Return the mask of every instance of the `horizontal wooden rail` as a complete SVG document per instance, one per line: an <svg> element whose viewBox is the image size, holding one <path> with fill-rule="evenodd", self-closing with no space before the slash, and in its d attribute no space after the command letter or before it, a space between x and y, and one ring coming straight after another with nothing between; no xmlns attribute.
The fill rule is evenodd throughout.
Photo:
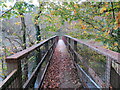
<svg viewBox="0 0 120 90"><path fill-rule="evenodd" d="M6 61L11 60L18 60L22 58L24 58L24 56L25 56L34 50L38 48L48 41L52 39L57 37L58 36L54 36L52 37L47 39L35 45L33 45L33 46L26 49L15 54L7 57L6 60Z"/></svg>
<svg viewBox="0 0 120 90"><path fill-rule="evenodd" d="M12 83L12 78L13 80L14 76L15 78L18 72L17 69L14 70L9 74L5 80L4 79L0 85L0 90L3 90L7 88L5 87L9 87L9 83Z"/></svg>
<svg viewBox="0 0 120 90"><path fill-rule="evenodd" d="M115 87L113 88L118 87L116 88L120 87L120 83L119 83L118 79L113 79L114 75L115 76L120 79L120 68L119 70L120 66L120 53L116 52L103 48L99 46L93 45L89 43L87 43L83 41L72 37L67 35L63 36L62 38L67 46L68 48L69 51L70 49L71 55L75 58L73 58L78 65L83 65L84 69L93 79L97 84L98 85L100 86L98 87L104 88ZM89 67L89 61L90 59L93 60L91 55L102 55L103 56L105 60L105 64L104 67L105 69L104 74L105 72L104 78L106 79L104 79L100 77L102 75L98 75L101 73L97 73L100 71L96 72L94 67L93 69L90 65ZM86 50L88 47L88 52L86 51L84 51L84 49ZM99 53L97 54L91 54L94 52L92 51L96 51L93 53ZM81 48L81 52L80 53L79 48ZM80 47L81 44L84 47ZM86 52L86 57L85 55ZM82 54L83 52L83 56ZM97 60L96 61L97 63Z"/></svg>
<svg viewBox="0 0 120 90"><path fill-rule="evenodd" d="M7 57L6 59L7 67L7 73L9 74L6 79L1 83L3 84L0 84L0 87L5 89L8 88L25 88L29 87L29 83L30 84L34 85L38 74L42 63L43 63L44 60L47 61L47 58L51 57L47 54L49 53L50 55L50 52L54 51L54 48L59 38L58 36L54 36L52 37L51 37L35 45L33 45L33 46L26 49L15 54ZM33 61L30 62L33 62L33 64L38 64L34 67L33 65L32 69L33 69L31 73L32 73L28 78L29 73L28 68L32 68L27 65L30 63L29 59L31 58L31 55L34 55L34 57ZM34 88L33 86L32 88Z"/></svg>
<svg viewBox="0 0 120 90"><path fill-rule="evenodd" d="M45 54L37 66L33 72L30 77L23 86L23 88L29 88L32 83L33 80L36 79L39 72L41 66L48 54L51 48L54 46L55 42L54 42Z"/></svg>
<svg viewBox="0 0 120 90"><path fill-rule="evenodd" d="M38 86L38 90L41 88L45 75L47 71L47 69L50 63L50 61L52 57L54 52L52 52L49 59L47 64L41 77L40 82Z"/></svg>
<svg viewBox="0 0 120 90"><path fill-rule="evenodd" d="M91 67L90 69L90 65L89 67L85 62L86 61L82 58L83 57L79 55L74 49L68 41L67 42L67 43L70 47L70 51L71 49L70 53L72 50L72 52L76 54L76 55L84 66L87 68L89 73L92 77L93 79L94 77L94 79L97 83L99 86L103 86L100 88L105 88L105 84L95 72ZM79 67L79 69L80 69L80 68ZM78 73L79 73L79 72L78 71Z"/></svg>
<svg viewBox="0 0 120 90"><path fill-rule="evenodd" d="M101 54L105 56L107 56L113 59L114 61L115 59L115 62L120 64L120 53L115 52L101 47L99 46L93 45L89 43L87 43L83 41L72 37L67 35L64 36L66 37L78 42L78 43L83 44L96 51Z"/></svg>

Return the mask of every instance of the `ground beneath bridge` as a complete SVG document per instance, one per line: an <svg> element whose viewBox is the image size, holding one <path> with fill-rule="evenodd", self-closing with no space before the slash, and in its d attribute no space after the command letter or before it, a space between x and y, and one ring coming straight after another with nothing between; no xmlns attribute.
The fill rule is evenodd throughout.
<svg viewBox="0 0 120 90"><path fill-rule="evenodd" d="M47 71L45 77L42 87L45 88L79 88L81 87L81 83L79 81L78 77L77 72L72 59L69 53L68 52L66 47L63 41L64 40L59 40L57 45L53 56Z"/></svg>

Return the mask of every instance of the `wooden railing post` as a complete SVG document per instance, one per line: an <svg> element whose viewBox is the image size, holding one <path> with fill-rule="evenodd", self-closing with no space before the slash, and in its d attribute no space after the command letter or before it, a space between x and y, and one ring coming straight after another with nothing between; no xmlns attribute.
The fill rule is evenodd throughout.
<svg viewBox="0 0 120 90"><path fill-rule="evenodd" d="M68 39L69 45L71 41L69 37ZM69 51L70 50L70 46L68 46Z"/></svg>
<svg viewBox="0 0 120 90"><path fill-rule="evenodd" d="M50 40L50 45L54 44L53 43L53 39ZM53 49L55 47L52 47L52 51Z"/></svg>
<svg viewBox="0 0 120 90"><path fill-rule="evenodd" d="M77 41L74 41L74 49L77 53ZM74 54L74 61L78 62L77 61L77 59L78 59L75 53Z"/></svg>
<svg viewBox="0 0 120 90"><path fill-rule="evenodd" d="M37 65L40 61L41 59L41 49L39 48L37 49L36 58L36 63Z"/></svg>
<svg viewBox="0 0 120 90"><path fill-rule="evenodd" d="M119 82L120 78L120 72L119 74L120 70L119 67L120 69L120 65L114 61L112 60L111 64L112 63L110 74L110 83L113 88L120 88L120 80Z"/></svg>
<svg viewBox="0 0 120 90"><path fill-rule="evenodd" d="M7 67L7 71L9 75L13 70L17 69L18 71L18 77L17 77L15 82L13 82L14 84L12 85L17 85L15 87L15 88L18 87L16 88L21 88L22 86L22 73L21 64L21 60L9 60L11 59L7 60L6 58Z"/></svg>
<svg viewBox="0 0 120 90"><path fill-rule="evenodd" d="M21 63L25 63L23 71L24 77L24 81L23 82L27 80L28 78L28 65L27 60L30 58L28 57L24 58L24 61Z"/></svg>
<svg viewBox="0 0 120 90"><path fill-rule="evenodd" d="M48 40L45 44L45 53L48 51L49 47L49 42ZM48 56L46 56L46 60L45 61L47 65L48 60ZM49 53L48 52L48 54L49 54Z"/></svg>
<svg viewBox="0 0 120 90"><path fill-rule="evenodd" d="M49 47L48 45L49 41L45 43L45 52L47 52Z"/></svg>
<svg viewBox="0 0 120 90"><path fill-rule="evenodd" d="M56 46L58 42L59 38L59 36L57 36L55 40L56 40L55 45Z"/></svg>
<svg viewBox="0 0 120 90"><path fill-rule="evenodd" d="M109 88L110 84L110 77L111 65L111 61L112 61L110 57L105 58L107 59L106 62L106 72L105 73L106 77L105 75L106 79L105 81L106 83L106 88Z"/></svg>

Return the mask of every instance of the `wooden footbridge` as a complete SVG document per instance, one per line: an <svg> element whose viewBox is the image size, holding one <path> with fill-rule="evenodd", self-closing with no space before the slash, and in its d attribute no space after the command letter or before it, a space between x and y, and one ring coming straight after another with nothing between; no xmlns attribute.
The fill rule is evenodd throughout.
<svg viewBox="0 0 120 90"><path fill-rule="evenodd" d="M9 88L26 89L32 89L37 88L35 89L52 88L78 88L76 89L89 88L87 89L95 88L99 89L103 88L107 88L111 89L116 88L120 88L120 53L115 52L104 48L93 45L69 36L65 35L60 40L58 36L54 36L39 43L35 45L17 53L6 58L6 59L8 74L7 78L4 80L0 86L1 89L4 90Z"/></svg>

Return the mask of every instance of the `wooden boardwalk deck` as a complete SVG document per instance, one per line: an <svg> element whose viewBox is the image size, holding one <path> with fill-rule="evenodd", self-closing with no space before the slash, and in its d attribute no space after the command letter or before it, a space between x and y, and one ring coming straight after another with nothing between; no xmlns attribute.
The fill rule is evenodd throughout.
<svg viewBox="0 0 120 90"><path fill-rule="evenodd" d="M31 47L7 57L6 58L7 67L7 71L9 74L7 77L0 85L1 90L4 90L8 88L20 88L27 89L25 88L32 89L36 88L40 89L43 88L47 89L52 88L52 89L57 88L64 89L81 89L85 88L89 89L94 88L98 89L102 88L106 88L110 89L115 88L120 88L119 77L120 79L120 73L119 75L120 69L120 58L117 56L120 56L120 53L115 52L98 46L94 45L91 44L70 36L66 35L64 35L61 40L59 40L59 36L54 36L47 39ZM101 78L102 72L101 71L96 68L98 68L102 69L103 68L104 74ZM29 68L32 68L31 75L29 75ZM103 63L104 61L104 66L102 65L98 66L95 64L98 64ZM29 66L30 62L31 63L35 64L35 68L33 65ZM44 54L40 59L40 57L42 53L40 52L44 52Z"/></svg>
<svg viewBox="0 0 120 90"><path fill-rule="evenodd" d="M75 67L72 59L69 53L68 52L66 47L63 41L64 40L59 40L57 45L55 49L55 51L49 66L47 71L46 74L43 84L43 86L41 87L46 88L79 88L81 87L81 83L79 81L76 68Z"/></svg>

